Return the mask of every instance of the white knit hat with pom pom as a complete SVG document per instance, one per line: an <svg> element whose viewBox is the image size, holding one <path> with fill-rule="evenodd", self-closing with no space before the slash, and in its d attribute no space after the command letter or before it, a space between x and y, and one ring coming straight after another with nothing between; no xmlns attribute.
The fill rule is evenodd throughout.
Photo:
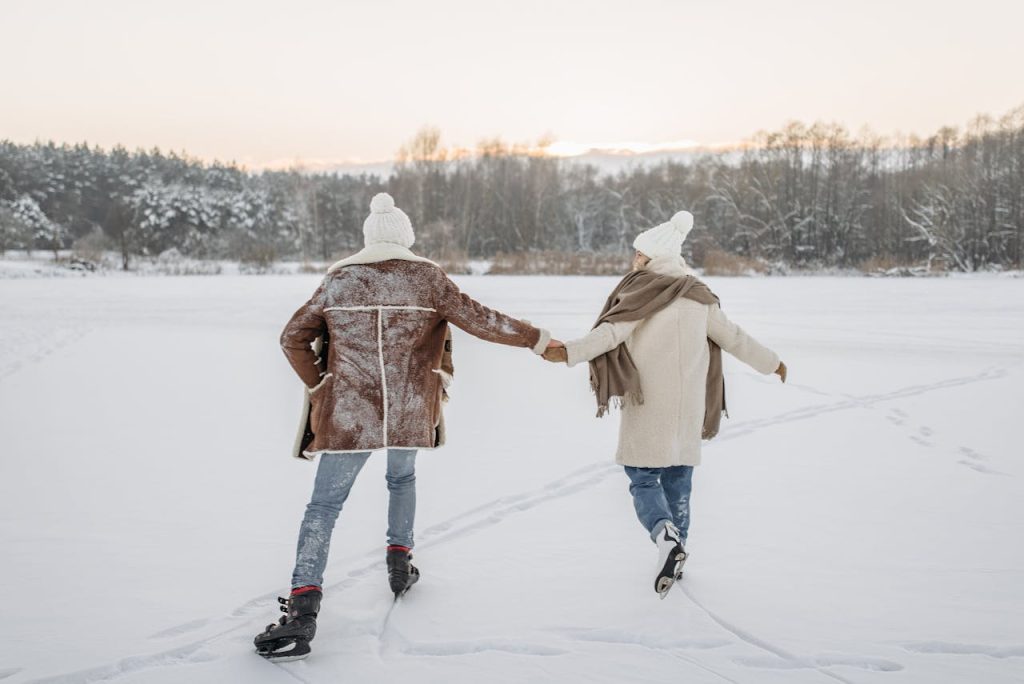
<svg viewBox="0 0 1024 684"><path fill-rule="evenodd" d="M680 256L682 244L693 227L693 215L687 211L679 211L667 222L661 224L639 234L634 241L633 245L636 250L651 258L662 256Z"/></svg>
<svg viewBox="0 0 1024 684"><path fill-rule="evenodd" d="M396 207L392 196L386 193L378 193L371 199L370 206L371 212L364 222L363 229L365 246L381 243L392 243L409 248L415 243L415 235L409 218L402 210Z"/></svg>

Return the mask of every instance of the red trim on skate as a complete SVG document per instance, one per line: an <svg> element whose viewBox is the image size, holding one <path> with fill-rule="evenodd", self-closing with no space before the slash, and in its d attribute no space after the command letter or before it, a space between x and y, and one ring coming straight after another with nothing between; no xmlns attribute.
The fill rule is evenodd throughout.
<svg viewBox="0 0 1024 684"><path fill-rule="evenodd" d="M388 545L387 548L388 551L398 550L400 551L411 552L412 548L399 545Z"/></svg>
<svg viewBox="0 0 1024 684"><path fill-rule="evenodd" d="M312 585L306 586L292 589L291 596L295 596L304 594L313 591L321 591L321 587L316 586Z"/></svg>

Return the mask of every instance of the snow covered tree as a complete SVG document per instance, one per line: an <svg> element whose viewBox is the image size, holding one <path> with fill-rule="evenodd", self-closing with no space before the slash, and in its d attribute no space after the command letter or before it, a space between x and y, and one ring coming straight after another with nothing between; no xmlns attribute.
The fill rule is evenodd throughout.
<svg viewBox="0 0 1024 684"><path fill-rule="evenodd" d="M0 255L4 254L7 250L21 248L31 250L33 235L32 228L13 210L12 203L6 202L0 202Z"/></svg>
<svg viewBox="0 0 1024 684"><path fill-rule="evenodd" d="M23 195L7 206L13 218L14 231L28 238L26 248L30 250L36 246L52 249L56 258L59 250L63 248L67 233L62 225L50 219L42 210L37 202L28 195Z"/></svg>

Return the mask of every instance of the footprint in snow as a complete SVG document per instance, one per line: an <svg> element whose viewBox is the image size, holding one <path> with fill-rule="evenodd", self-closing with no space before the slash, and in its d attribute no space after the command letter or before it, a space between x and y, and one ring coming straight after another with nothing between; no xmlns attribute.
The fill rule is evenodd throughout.
<svg viewBox="0 0 1024 684"><path fill-rule="evenodd" d="M201 641L155 654L127 657L110 664L32 681L36 684L66 684L70 682L91 682L115 680L141 671L173 666L207 663L219 659L215 654L203 650L206 642Z"/></svg>
<svg viewBox="0 0 1024 684"><path fill-rule="evenodd" d="M630 629L586 628L569 628L558 630L561 635L575 640L608 644L631 646L640 646L657 650L669 650L714 649L729 645L730 641L718 638L685 638L657 633L643 633Z"/></svg>
<svg viewBox="0 0 1024 684"><path fill-rule="evenodd" d="M982 655L998 659L1024 657L1024 645L1006 646L995 646L980 644L973 644L954 642L925 641L905 643L903 646L907 651L926 654L977 655Z"/></svg>
<svg viewBox="0 0 1024 684"><path fill-rule="evenodd" d="M974 450L970 448L962 445L959 449L959 453L971 459L978 460L986 460L987 456L981 454Z"/></svg>
<svg viewBox="0 0 1024 684"><path fill-rule="evenodd" d="M747 667L767 669L815 669L836 666L845 666L854 667L871 671L892 672L903 670L904 666L898 662L872 657L848 656L787 659L765 656L738 656L731 659L736 663Z"/></svg>
<svg viewBox="0 0 1024 684"><path fill-rule="evenodd" d="M162 639L176 636L197 630L207 625L210 621L209 619L197 619L159 631L150 635L148 639Z"/></svg>
<svg viewBox="0 0 1024 684"><path fill-rule="evenodd" d="M967 446L959 446L958 453L965 457L957 462L979 473L998 475L1006 475L1007 473L993 469L982 464L982 461L988 461L988 456L982 454Z"/></svg>
<svg viewBox="0 0 1024 684"><path fill-rule="evenodd" d="M473 655L488 651L494 651L527 656L554 656L567 654L568 651L543 645L506 640L496 639L462 642L427 642L409 645L402 650L408 655L431 656L454 656Z"/></svg>
<svg viewBox="0 0 1024 684"><path fill-rule="evenodd" d="M1008 475L1005 472L992 469L974 461L966 460L963 459L957 462L975 471L983 474L998 475Z"/></svg>
<svg viewBox="0 0 1024 684"><path fill-rule="evenodd" d="M906 414L902 411L898 409L891 409L886 415L887 420L894 425L904 425L906 418Z"/></svg>

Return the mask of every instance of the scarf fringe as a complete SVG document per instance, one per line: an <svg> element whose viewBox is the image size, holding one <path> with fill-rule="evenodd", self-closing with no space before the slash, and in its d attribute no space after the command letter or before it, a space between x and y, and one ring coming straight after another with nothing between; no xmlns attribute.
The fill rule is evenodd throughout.
<svg viewBox="0 0 1024 684"><path fill-rule="evenodd" d="M635 392L630 392L622 396L611 396L608 404L599 405L596 417L600 418L607 414L610 410L609 403L612 408L621 410L624 406L631 405L644 405L644 399L642 391L639 390ZM592 390L596 393L596 387L592 386Z"/></svg>

